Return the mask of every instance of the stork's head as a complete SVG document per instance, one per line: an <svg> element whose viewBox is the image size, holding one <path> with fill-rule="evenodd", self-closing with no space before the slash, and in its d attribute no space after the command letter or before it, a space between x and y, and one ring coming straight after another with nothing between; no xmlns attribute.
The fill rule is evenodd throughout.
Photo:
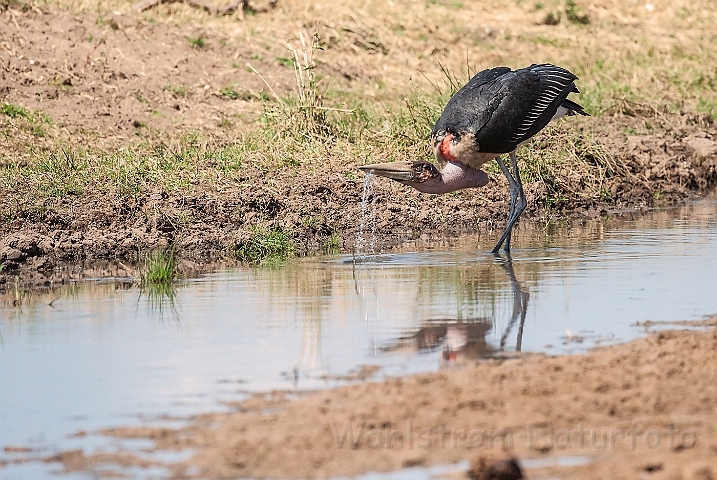
<svg viewBox="0 0 717 480"><path fill-rule="evenodd" d="M424 193L440 194L468 188L482 187L488 183L488 177L485 172L468 167L458 162L448 161L440 170L432 163L425 161L415 161L413 162L393 162L367 165L359 168L365 172L389 178L403 184L408 185Z"/></svg>
<svg viewBox="0 0 717 480"><path fill-rule="evenodd" d="M446 129L434 130L431 137L434 153L440 164L441 163L451 161L458 161L454 152L456 146L460 144L463 137L453 129L449 128L444 128Z"/></svg>

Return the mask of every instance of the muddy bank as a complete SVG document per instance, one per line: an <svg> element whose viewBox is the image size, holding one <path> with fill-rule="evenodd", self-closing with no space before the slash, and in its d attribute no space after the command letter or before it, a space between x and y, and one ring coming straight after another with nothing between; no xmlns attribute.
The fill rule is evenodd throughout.
<svg viewBox="0 0 717 480"><path fill-rule="evenodd" d="M261 225L286 231L294 241L296 255L322 251L330 241L334 249L349 253L353 249L361 215L362 177L356 173L357 164L347 165L330 156L324 162L309 167L285 168L270 174L249 164L242 168L242 183L227 182L221 185L203 185L184 195L159 189L130 197L88 193L78 196L69 195L39 211L33 211L0 225L0 290L16 284L32 286L52 285L56 268L68 263L106 259L137 260L144 251L174 245L181 257L198 263L234 259L236 250L252 235L252 226ZM605 180L601 196L581 195L585 180L567 167L559 191L539 179L526 182L528 206L522 222L564 218L578 219L675 203L709 191L717 179L717 132L713 126L692 115L670 117L672 123L682 122L680 129L653 135L628 135L620 133L641 120L627 117L590 118L590 129L602 124L597 142L612 153L625 174ZM501 174L491 174L492 180L487 187L439 197L421 194L382 178L375 181L376 233L379 248L389 247L401 241L427 235L437 238L470 232L487 232L485 249L503 227L508 207L508 187ZM2 201L7 203L21 201L21 195L11 192Z"/></svg>
<svg viewBox="0 0 717 480"><path fill-rule="evenodd" d="M199 415L185 428L117 428L104 430L103 434L125 438L147 438L156 442L156 449L196 449L196 454L187 461L169 466L175 478L310 478L355 475L370 471L393 471L401 468L453 463L507 447L529 467L529 476L572 478L664 478L707 479L717 475L713 459L717 453L717 434L713 428L717 417L717 330L706 331L663 331L626 344L597 349L586 355L554 357L529 353L515 359L489 360L426 374L350 386L294 399L280 391L261 395L241 403L235 413ZM63 463L67 471L89 470L114 459L105 454L87 455L75 450L47 459ZM549 461L567 457L581 457L582 461L561 466ZM122 457L121 465L133 465L130 455ZM137 459L137 466L146 466L146 460Z"/></svg>

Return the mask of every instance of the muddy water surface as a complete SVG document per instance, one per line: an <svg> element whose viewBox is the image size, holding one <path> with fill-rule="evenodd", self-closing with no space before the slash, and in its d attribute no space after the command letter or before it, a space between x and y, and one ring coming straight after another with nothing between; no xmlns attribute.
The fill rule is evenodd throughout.
<svg viewBox="0 0 717 480"><path fill-rule="evenodd" d="M641 216L595 220L581 225L556 225L542 230L525 228L516 236L512 258L486 253L488 243L495 235L410 244L401 252L373 255L357 260L346 256L297 260L272 268L230 270L182 281L171 291L142 291L129 280L84 281L47 294L10 294L0 305L0 461L12 462L0 470L0 478L42 478L58 467L14 460L43 457L69 448L140 451L152 445L107 439L91 432L101 427L147 423L179 424L184 415L226 408L254 392L276 389L308 390L336 386L347 382L444 368L482 357L511 355L517 350L577 354L597 344L629 340L645 333L635 322L692 320L717 311L717 200L707 199L682 207ZM145 477L163 476L159 470L140 472Z"/></svg>

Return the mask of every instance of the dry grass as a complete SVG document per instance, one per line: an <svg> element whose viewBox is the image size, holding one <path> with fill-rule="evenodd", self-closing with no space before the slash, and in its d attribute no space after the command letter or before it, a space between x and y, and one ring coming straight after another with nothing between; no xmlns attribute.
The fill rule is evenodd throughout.
<svg viewBox="0 0 717 480"><path fill-rule="evenodd" d="M353 2L346 0L319 2L285 0L270 14L248 16L241 11L229 18L217 17L182 4L167 4L142 14L148 21L200 26L223 35L228 42L245 45L268 58L286 57L285 42L303 28L319 31L325 50L317 70L324 74L323 66L355 69L357 80L347 85L333 79L327 81L358 96L399 104L412 85L424 89L443 81L438 61L450 71L472 71L499 64L518 67L535 62L552 62L565 66L581 77L582 100L594 114L615 108L623 98L674 108L700 109L714 114L717 103L714 73L717 69L717 37L713 28L717 19L717 4L710 0L642 1L600 0L575 2L578 14L587 18L588 24L568 20L565 14L557 25L545 24L550 13L571 10L563 0L532 1L506 0L491 2L418 1L410 0ZM59 0L60 7L89 12L113 12L132 13L132 3L112 1L75 1ZM276 75L268 72L266 81L276 80Z"/></svg>

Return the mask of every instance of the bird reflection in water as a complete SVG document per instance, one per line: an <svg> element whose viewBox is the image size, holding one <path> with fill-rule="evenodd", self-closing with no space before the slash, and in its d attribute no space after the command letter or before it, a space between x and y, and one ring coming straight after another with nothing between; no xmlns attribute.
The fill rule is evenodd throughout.
<svg viewBox="0 0 717 480"><path fill-rule="evenodd" d="M486 339L486 335L493 329L493 324L488 318L456 319L432 319L425 321L417 331L403 336L381 349L385 353L410 351L422 353L435 351L441 349L441 363L447 365L483 358L500 356L504 355L507 342L517 325L516 352L521 352L525 318L530 294L516 277L510 255L502 256L496 254L497 262L507 275L512 290L512 313L507 325L501 335L499 345L491 345Z"/></svg>

